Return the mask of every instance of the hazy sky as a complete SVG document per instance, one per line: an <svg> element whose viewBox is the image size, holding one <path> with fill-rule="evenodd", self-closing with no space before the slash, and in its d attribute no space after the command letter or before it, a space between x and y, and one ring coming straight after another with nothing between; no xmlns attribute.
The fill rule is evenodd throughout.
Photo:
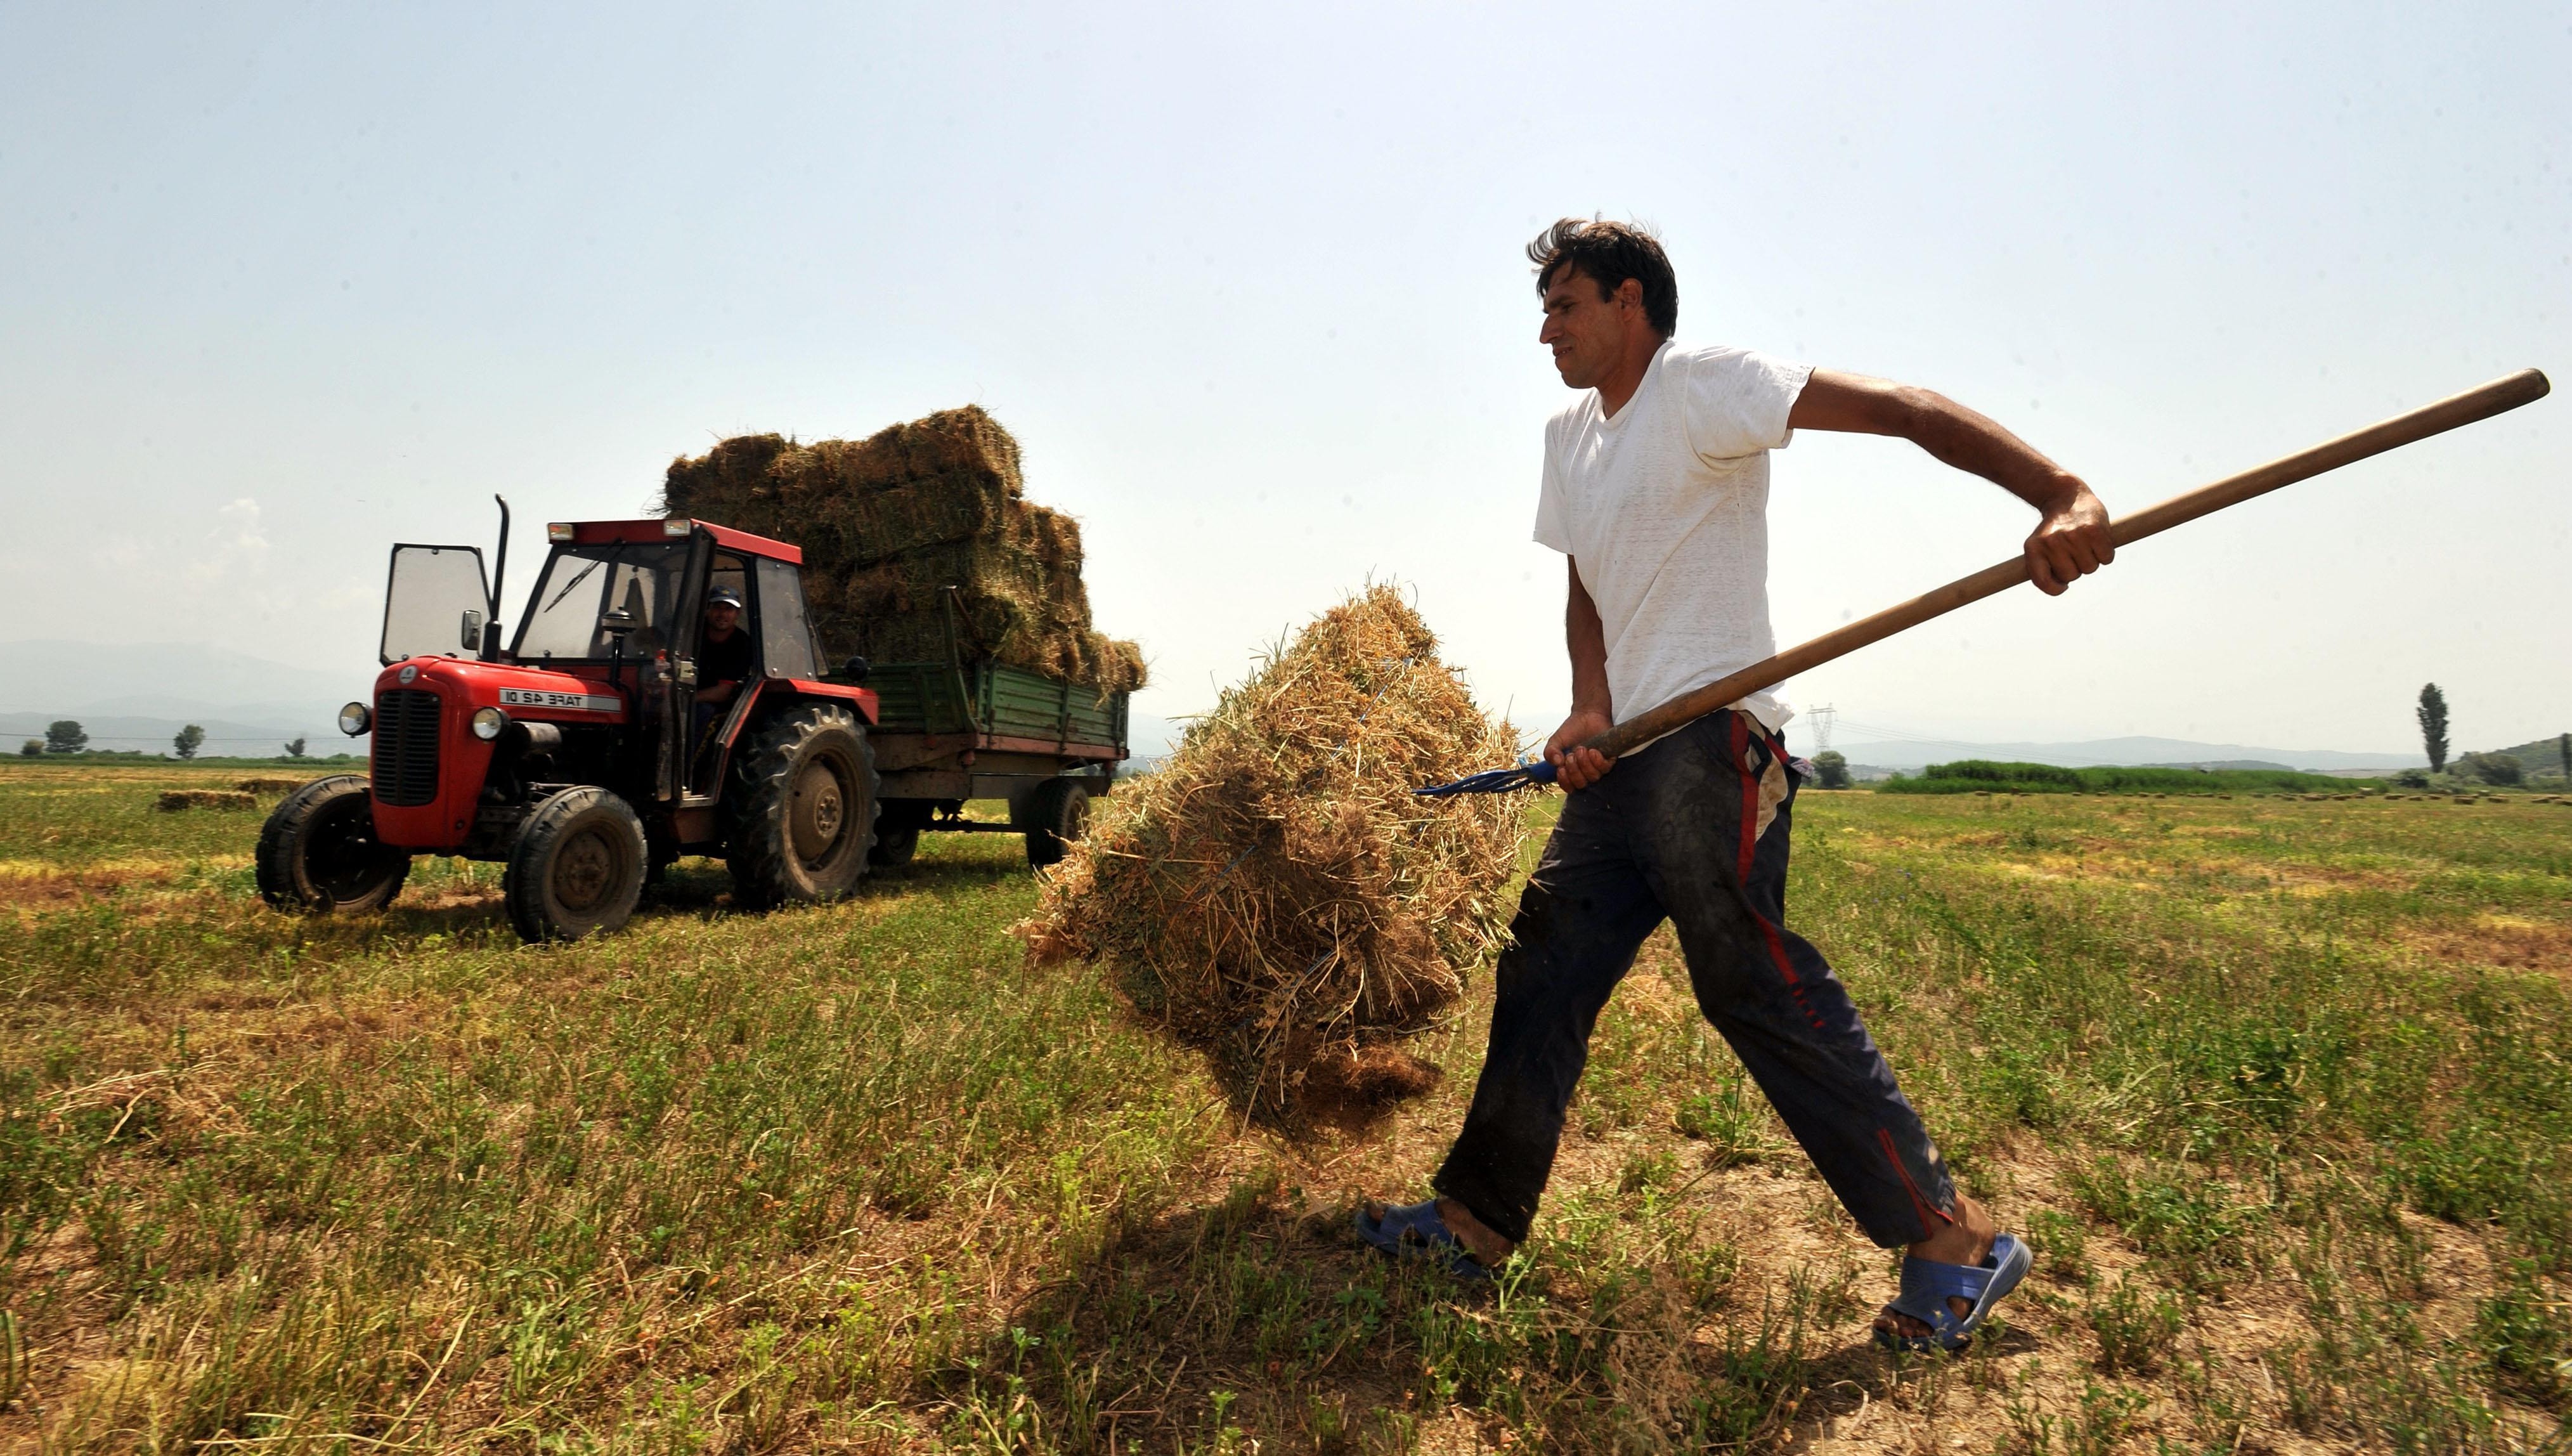
<svg viewBox="0 0 2572 1456"><path fill-rule="evenodd" d="M1097 620L1153 657L1144 712L1192 712L1282 631L1372 577L1402 579L1485 695L1545 729L1566 704L1560 558L1529 542L1543 421L1569 398L1549 367L1522 246L1542 222L1595 211L1656 224L1679 269L1681 334L1927 383L2002 418L2125 509L2530 364L2572 374L2572 11L2545 5L2061 6L805 7L131 6L0 3L0 569L36 594L2 636L206 641L366 679L389 540L487 540L494 489L517 506L516 598L546 519L641 514L671 456L745 430L847 436L969 399L1024 441L1031 494L1085 520ZM2445 685L2462 747L2572 728L2572 391L2512 414L2146 542L2063 602L2020 591L1791 683L1789 697L1910 733L2038 739L2144 733L2287 746L2401 748L2420 683ZM2033 517L2000 491L1897 443L1805 435L1776 459L1771 593L1787 643L2013 553Z"/></svg>

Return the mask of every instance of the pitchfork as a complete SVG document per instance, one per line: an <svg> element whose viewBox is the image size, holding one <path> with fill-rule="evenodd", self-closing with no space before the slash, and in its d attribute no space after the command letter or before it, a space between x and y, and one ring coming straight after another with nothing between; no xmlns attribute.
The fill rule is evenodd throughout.
<svg viewBox="0 0 2572 1456"><path fill-rule="evenodd" d="M2551 387L2542 371L2529 367L2458 394L2212 483L2111 523L2113 544L2121 547L2226 507L2391 449L2497 415L2545 396ZM1994 565L1694 689L1584 741L1610 759L1757 691L2029 579L2027 561L2023 555ZM1503 792L1557 781L1554 764L1536 759L1414 791L1424 796Z"/></svg>

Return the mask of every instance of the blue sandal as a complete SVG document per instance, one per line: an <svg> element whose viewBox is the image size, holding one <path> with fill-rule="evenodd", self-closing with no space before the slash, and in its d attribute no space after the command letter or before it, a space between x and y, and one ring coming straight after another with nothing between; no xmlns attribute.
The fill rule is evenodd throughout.
<svg viewBox="0 0 2572 1456"><path fill-rule="evenodd" d="M1372 1216L1368 1208L1362 1206L1356 1216L1356 1231L1365 1242L1396 1259L1425 1256L1436 1258L1449 1274L1468 1282L1489 1282L1495 1271L1475 1259L1466 1245L1448 1228L1438 1214L1435 1198L1417 1204L1387 1207L1380 1218Z"/></svg>
<svg viewBox="0 0 2572 1456"><path fill-rule="evenodd" d="M1946 1263L1905 1256L1901 1267L1900 1291L1888 1308L1930 1326L1932 1335L1906 1336L1880 1328L1874 1333L1877 1343L1896 1350L1925 1353L1936 1347L1952 1354L1968 1346L1995 1304L2018 1286L2033 1265L2029 1246L2009 1233L1996 1234L1990 1255L1978 1267ZM1952 1296L1969 1300L1973 1306L1970 1313L1959 1317L1946 1301Z"/></svg>

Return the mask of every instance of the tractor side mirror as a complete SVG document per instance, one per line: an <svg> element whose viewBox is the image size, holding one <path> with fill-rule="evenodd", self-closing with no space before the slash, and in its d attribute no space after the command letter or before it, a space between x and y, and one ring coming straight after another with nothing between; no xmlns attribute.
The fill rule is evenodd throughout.
<svg viewBox="0 0 2572 1456"><path fill-rule="evenodd" d="M481 650L484 613L477 609L466 609L461 612L460 635L460 646L462 650L476 652Z"/></svg>
<svg viewBox="0 0 2572 1456"><path fill-rule="evenodd" d="M854 683L863 684L871 674L871 664L868 658L862 655L851 655L843 665L842 676Z"/></svg>

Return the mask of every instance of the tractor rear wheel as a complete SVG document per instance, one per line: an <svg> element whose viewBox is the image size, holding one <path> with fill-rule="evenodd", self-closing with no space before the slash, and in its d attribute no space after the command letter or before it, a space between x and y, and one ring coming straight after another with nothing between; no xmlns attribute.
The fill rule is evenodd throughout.
<svg viewBox="0 0 2572 1456"><path fill-rule="evenodd" d="M255 856L257 886L264 900L277 910L320 915L378 910L395 898L406 876L410 858L406 852L380 844L375 838L367 778L346 773L322 778L288 794L263 825Z"/></svg>
<svg viewBox="0 0 2572 1456"><path fill-rule="evenodd" d="M1027 860L1032 867L1043 868L1060 862L1084 832L1090 794L1085 783L1070 777L1059 777L1044 782L1012 806L1012 824L1023 830Z"/></svg>
<svg viewBox="0 0 2572 1456"><path fill-rule="evenodd" d="M729 796L727 856L734 880L736 903L748 908L829 900L848 894L867 871L876 836L879 780L863 727L851 710L831 702L806 702L771 718L736 762L738 766Z"/></svg>
<svg viewBox="0 0 2572 1456"><path fill-rule="evenodd" d="M511 922L525 941L572 941L617 930L627 923L637 904L649 863L645 829L635 811L622 798L603 788L582 785L551 794L526 815L515 836L503 876L504 897Z"/></svg>

